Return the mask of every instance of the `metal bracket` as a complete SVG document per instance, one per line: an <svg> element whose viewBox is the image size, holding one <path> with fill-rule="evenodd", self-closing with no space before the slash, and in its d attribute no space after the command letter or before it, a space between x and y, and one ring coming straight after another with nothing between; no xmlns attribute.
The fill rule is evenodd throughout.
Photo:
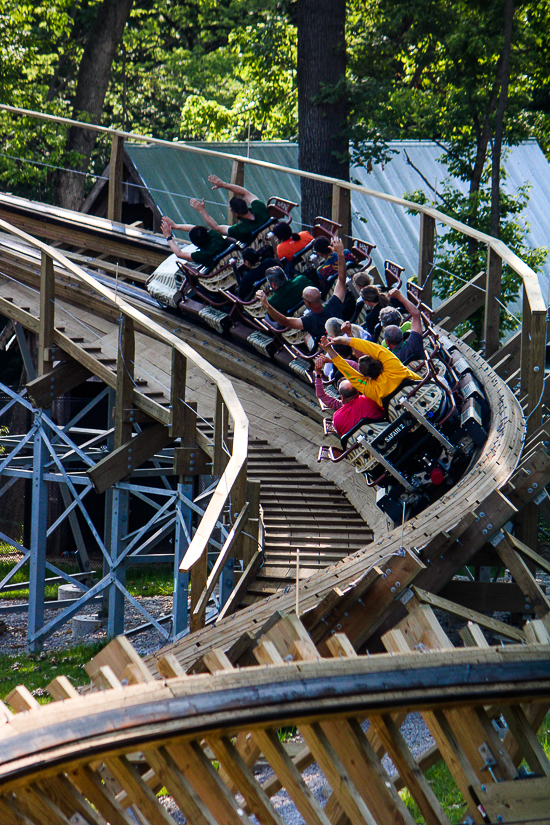
<svg viewBox="0 0 550 825"><path fill-rule="evenodd" d="M358 443L362 444L368 451L399 483L403 485L408 492L414 492L414 488L393 466L390 462L369 443L365 436L360 436L358 439Z"/></svg>
<svg viewBox="0 0 550 825"><path fill-rule="evenodd" d="M404 397L399 400L399 404L402 406L420 422L443 446L446 450L452 454L456 453L456 447L451 444L420 412Z"/></svg>

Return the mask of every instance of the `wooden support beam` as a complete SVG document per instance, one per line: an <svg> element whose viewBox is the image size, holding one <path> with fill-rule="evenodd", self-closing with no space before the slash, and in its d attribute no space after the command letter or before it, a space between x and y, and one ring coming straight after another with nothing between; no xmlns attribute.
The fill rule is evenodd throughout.
<svg viewBox="0 0 550 825"><path fill-rule="evenodd" d="M249 585L262 565L263 561L263 554L262 550L257 550L240 577L229 598L223 607L218 618L219 623L225 617L234 613L248 589Z"/></svg>
<svg viewBox="0 0 550 825"><path fill-rule="evenodd" d="M550 629L550 602L539 586L526 563L519 554L517 546L521 542L514 542L509 534L505 534L496 546L497 552L505 566L510 572L519 585L532 609L538 618L548 620Z"/></svg>
<svg viewBox="0 0 550 825"><path fill-rule="evenodd" d="M222 571L231 555L235 543L245 525L249 509L249 502L246 502L238 516L226 539L212 570L208 578L204 589L193 611L194 623L198 626L203 626L204 622L204 617L208 601L218 581Z"/></svg>
<svg viewBox="0 0 550 825"><path fill-rule="evenodd" d="M129 412L132 406L134 382L135 340L133 319L129 316L124 315L120 320L119 340L117 350L116 398L115 411L115 435L114 442L115 450L131 439L132 429Z"/></svg>
<svg viewBox="0 0 550 825"><path fill-rule="evenodd" d="M41 262L40 289L40 315L38 361L38 376L42 376L53 368L54 329L55 321L55 282L53 260L46 252L42 251Z"/></svg>
<svg viewBox="0 0 550 825"><path fill-rule="evenodd" d="M109 171L108 198L108 205L107 216L109 220L116 222L121 222L122 212L123 171L124 153L124 137L117 135L113 135L112 138Z"/></svg>
<svg viewBox="0 0 550 825"><path fill-rule="evenodd" d="M486 272L481 272L446 300L435 310L433 318L434 322L446 330L451 331L468 318L471 314L484 305L485 293Z"/></svg>
<svg viewBox="0 0 550 825"><path fill-rule="evenodd" d="M492 618L486 616L478 612L454 603L414 586L412 589L419 601L434 608L440 609L466 621L475 622L481 627L520 643L525 641L525 635L523 631Z"/></svg>
<svg viewBox="0 0 550 825"><path fill-rule="evenodd" d="M101 493L117 482L129 475L137 468L171 443L172 439L169 433L169 429L162 424L156 424L145 429L121 445L87 471L87 474L92 481L97 492Z"/></svg>
<svg viewBox="0 0 550 825"><path fill-rule="evenodd" d="M351 192L348 188L339 186L338 184L333 184L332 189L332 200L331 217L332 221L341 225L341 229L337 232L342 238L351 235Z"/></svg>
<svg viewBox="0 0 550 825"><path fill-rule="evenodd" d="M484 329L485 349L485 357L491 356L499 349L500 339L499 328L500 330L500 305L496 299L500 299L501 291L502 267L502 259L489 245L487 259L487 274L485 300Z"/></svg>
<svg viewBox="0 0 550 825"><path fill-rule="evenodd" d="M66 676L60 675L53 680L47 687L46 689L54 701L58 701L78 697L79 693L74 687Z"/></svg>
<svg viewBox="0 0 550 825"><path fill-rule="evenodd" d="M124 636L119 636L114 639L87 664L85 666L85 670L89 677L93 681L100 668L107 665L111 667L114 673L118 679L122 679L126 667L130 664L134 664L142 673L143 681L155 681L154 677L128 639Z"/></svg>
<svg viewBox="0 0 550 825"><path fill-rule="evenodd" d="M171 423L170 432L173 438L183 437L188 440L192 434L187 431L188 425L192 423L186 413L186 392L187 370L187 358L181 353L173 347L172 352L171 385ZM192 446L197 442L194 436L190 446ZM196 425L196 412L195 414L195 427Z"/></svg>
<svg viewBox="0 0 550 825"><path fill-rule="evenodd" d="M20 685L16 687L6 696L5 701L13 708L16 713L40 708L39 703L26 686Z"/></svg>
<svg viewBox="0 0 550 825"><path fill-rule="evenodd" d="M448 825L449 821L441 805L423 774L395 722L389 713L378 716L373 714L371 721L383 743L391 759L428 825Z"/></svg>
<svg viewBox="0 0 550 825"><path fill-rule="evenodd" d="M238 160L233 160L230 179L230 184L244 187L245 167L245 162ZM228 224L231 225L235 223L237 218L228 205ZM229 195L229 201L233 197L233 193L230 190Z"/></svg>
<svg viewBox="0 0 550 825"><path fill-rule="evenodd" d="M418 268L418 284L423 290L422 297L422 301L430 307L432 303L432 289L433 279L432 272L434 265L435 225L435 218L421 212L420 219L419 263Z"/></svg>
<svg viewBox="0 0 550 825"><path fill-rule="evenodd" d="M53 400L72 390L88 379L92 375L89 370L73 359L59 363L43 374L26 385L28 396L35 408L44 408L50 406Z"/></svg>

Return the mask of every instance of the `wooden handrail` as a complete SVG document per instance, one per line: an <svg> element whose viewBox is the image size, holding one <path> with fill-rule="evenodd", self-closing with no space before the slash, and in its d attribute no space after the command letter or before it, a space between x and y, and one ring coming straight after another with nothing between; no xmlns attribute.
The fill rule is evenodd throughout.
<svg viewBox="0 0 550 825"><path fill-rule="evenodd" d="M357 184L339 179L234 154L151 137L56 116L4 104L0 104L0 110L72 126L76 126L103 134L146 143L165 146L192 153L224 158L242 163L282 172L295 176L339 186L341 188L359 192L417 212L428 216L488 246L523 279L532 312L546 310L546 304L539 285L536 273L506 246L501 240L469 227L465 224L431 207L411 202L404 199Z"/></svg>
<svg viewBox="0 0 550 825"><path fill-rule="evenodd" d="M181 565L181 569L188 571L205 552L212 533L220 518L229 493L239 478L242 469L246 464L248 449L248 420L231 382L185 342L181 340L128 303L110 289L102 285L77 265L64 256L60 251L46 244L23 231L0 219L0 228L9 233L15 235L51 258L128 317L133 319L140 331L156 337L189 359L216 384L233 421L233 439L231 456L193 537ZM78 354L73 351L71 355L78 358Z"/></svg>

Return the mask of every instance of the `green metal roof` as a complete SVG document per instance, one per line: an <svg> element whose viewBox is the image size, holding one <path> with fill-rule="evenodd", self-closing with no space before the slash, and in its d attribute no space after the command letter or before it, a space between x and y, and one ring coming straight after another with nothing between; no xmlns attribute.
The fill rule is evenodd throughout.
<svg viewBox="0 0 550 825"><path fill-rule="evenodd" d="M187 152L170 147L126 142L125 148L162 214L167 215L179 222L191 223L197 220L197 213L188 205L191 197L204 198L209 213L222 224L227 223L227 206L229 193L225 190L212 191L207 179L209 174L216 174L227 182L231 178L232 160ZM263 142L239 143L191 143L187 144L210 150L245 156L250 148L250 157L293 168L298 168L298 145L287 142ZM265 201L274 194L300 204L300 179L280 172L247 165L245 172L245 187ZM296 227L300 222L299 206L293 213Z"/></svg>

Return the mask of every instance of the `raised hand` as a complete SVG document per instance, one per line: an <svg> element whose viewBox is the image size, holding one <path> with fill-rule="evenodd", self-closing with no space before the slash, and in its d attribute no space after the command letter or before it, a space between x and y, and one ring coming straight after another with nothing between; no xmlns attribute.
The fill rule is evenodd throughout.
<svg viewBox="0 0 550 825"><path fill-rule="evenodd" d="M334 251L339 255L343 254L344 250L343 242L341 238L337 237L334 237L331 242L331 245Z"/></svg>
<svg viewBox="0 0 550 825"><path fill-rule="evenodd" d="M167 216L163 216L161 220L161 230L164 223L170 230L173 230L176 225L174 220Z"/></svg>
<svg viewBox="0 0 550 825"><path fill-rule="evenodd" d="M190 201L190 206L197 211L201 212L205 211L205 202L203 197L200 201L199 199L191 198Z"/></svg>
<svg viewBox="0 0 550 825"><path fill-rule="evenodd" d="M215 190L219 188L223 188L224 182L217 176L213 174L208 176L208 180L212 185L213 183L212 189Z"/></svg>

